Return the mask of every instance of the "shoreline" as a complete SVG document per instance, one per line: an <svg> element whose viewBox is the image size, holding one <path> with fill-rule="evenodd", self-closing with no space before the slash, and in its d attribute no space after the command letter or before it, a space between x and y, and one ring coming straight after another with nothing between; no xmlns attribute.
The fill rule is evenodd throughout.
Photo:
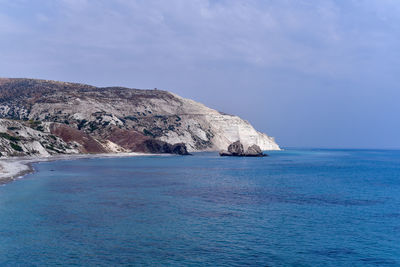
<svg viewBox="0 0 400 267"><path fill-rule="evenodd" d="M11 182L35 171L32 165L35 163L56 161L63 160L77 160L81 159L104 158L134 157L141 156L165 156L165 154L154 154L142 153L131 152L127 153L113 153L91 154L77 154L61 155L57 155L46 157L16 157L0 159L0 186Z"/></svg>

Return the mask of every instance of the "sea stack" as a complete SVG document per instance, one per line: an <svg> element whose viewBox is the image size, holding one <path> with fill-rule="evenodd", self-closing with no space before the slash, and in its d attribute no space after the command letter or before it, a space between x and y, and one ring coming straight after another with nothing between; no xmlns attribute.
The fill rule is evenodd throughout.
<svg viewBox="0 0 400 267"><path fill-rule="evenodd" d="M229 145L227 151L225 150L220 151L220 156L226 156L247 157L263 157L268 155L264 154L258 145L254 144L248 147L246 151L244 150L244 146L239 140Z"/></svg>

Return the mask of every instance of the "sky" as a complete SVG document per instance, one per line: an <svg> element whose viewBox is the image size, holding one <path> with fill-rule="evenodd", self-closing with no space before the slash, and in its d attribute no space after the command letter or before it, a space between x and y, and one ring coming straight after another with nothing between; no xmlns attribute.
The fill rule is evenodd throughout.
<svg viewBox="0 0 400 267"><path fill-rule="evenodd" d="M155 88L167 90L227 113L238 115L247 120L257 129L274 137L282 147L349 148L400 148L400 104L400 1L394 0L162 0L0 0L0 77L14 77L37 78L84 83L100 86L124 86L134 88Z"/></svg>

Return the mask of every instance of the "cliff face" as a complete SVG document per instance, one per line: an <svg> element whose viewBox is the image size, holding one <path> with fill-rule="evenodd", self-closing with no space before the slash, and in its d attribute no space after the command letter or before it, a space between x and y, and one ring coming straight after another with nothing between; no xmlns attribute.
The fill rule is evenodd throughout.
<svg viewBox="0 0 400 267"><path fill-rule="evenodd" d="M147 146L142 145L153 140L159 140L170 144L185 143L189 151L200 151L225 149L230 143L239 140L246 146L257 144L263 150L275 150L280 148L272 138L255 130L249 123L236 116L223 114L194 101L186 99L165 91L157 90L142 90L117 87L98 88L89 85L30 79L0 79L0 118L31 122L24 126L43 133L54 135L66 144L73 142L77 143L81 153L86 153L132 151L149 152L154 144Z"/></svg>
<svg viewBox="0 0 400 267"><path fill-rule="evenodd" d="M53 154L58 154L62 153L69 154L83 153L84 151L79 143L75 142L65 142L60 138L44 130L35 130L31 127L30 122L21 122L13 120L0 119L0 157L17 156L25 156L27 155L32 156L36 155L41 156L49 156ZM49 124L44 123L40 125L43 129L48 128Z"/></svg>

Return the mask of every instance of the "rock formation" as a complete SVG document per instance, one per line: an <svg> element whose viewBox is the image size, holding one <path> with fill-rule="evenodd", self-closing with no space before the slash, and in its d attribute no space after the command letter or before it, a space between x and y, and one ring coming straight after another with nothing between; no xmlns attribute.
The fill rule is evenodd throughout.
<svg viewBox="0 0 400 267"><path fill-rule="evenodd" d="M254 156L252 157L266 156L262 151L258 145L253 145L249 147L248 148L245 153L245 155L250 157Z"/></svg>
<svg viewBox="0 0 400 267"><path fill-rule="evenodd" d="M263 150L279 150L279 147L271 137L257 131L246 121L236 116L221 113L192 100L186 99L162 90L143 90L114 87L99 88L89 85L42 80L26 79L8 79L0 78L0 118L5 119L0 124L17 124L22 130L35 136L20 140L14 144L36 140L35 149L41 155L52 154L58 151L64 153L92 153L125 152L133 151L154 153L157 149L161 151L169 151L182 153L200 151L213 151L225 148L234 141L239 140L246 148L255 143ZM10 155L17 151L13 149L9 150L11 144L7 138L0 137L0 152L6 155ZM0 132L19 138L19 132L11 130L4 126ZM53 148L57 144L66 149L52 150L46 147L54 136ZM23 152L19 151L21 155L29 152L23 148Z"/></svg>
<svg viewBox="0 0 400 267"><path fill-rule="evenodd" d="M236 141L228 146L228 150L223 150L219 152L220 156L228 156L249 157L260 157L267 156L267 155L263 153L259 146L254 144L248 147L246 151L245 152L243 144L239 141Z"/></svg>

